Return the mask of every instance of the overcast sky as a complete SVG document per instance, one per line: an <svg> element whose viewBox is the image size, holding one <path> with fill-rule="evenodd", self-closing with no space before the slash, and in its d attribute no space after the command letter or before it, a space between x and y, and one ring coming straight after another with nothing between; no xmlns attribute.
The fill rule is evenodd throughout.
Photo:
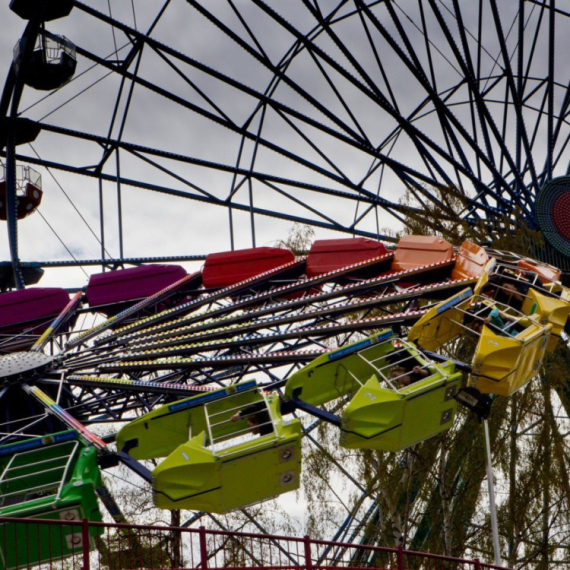
<svg viewBox="0 0 570 570"><path fill-rule="evenodd" d="M271 2L265 11L247 1L234 2L238 15L227 2L200 2L204 13L184 0L172 0L149 36L159 43L145 45L127 68L142 79L136 86L95 62L98 57L112 65L125 58L132 46L125 33L76 7L69 17L47 24L49 31L67 36L81 51L74 80L53 94L26 88L19 108L23 115L61 129L107 137L144 148L110 152L103 171L112 178L117 172L134 183L121 185L124 256L189 255L230 249L230 218L226 208L163 193L170 190L225 201L231 194L236 204L315 220L358 229L370 233L399 224L393 217L338 194L378 196L397 202L408 179L428 187L431 181L461 185L471 195L481 191L472 180L491 186L497 178L513 180L512 169L524 171L525 159L532 155L536 172L545 170L547 121L537 121L538 111L546 108L548 17L526 2L524 42L517 40L517 3L500 2L500 23L510 58L500 57L500 29L485 1L479 31L479 3L461 3L465 37L484 103L485 130L481 126L482 110L466 105L465 58L458 20L445 1L439 3L441 22L426 4L413 1L392 2L393 15L383 3L370 2L371 12L354 13L354 3L322 2L318 6L331 25L324 32L316 13L295 0ZM99 185L97 179L39 166L45 195L40 212L21 222L19 231L22 260L101 258ZM104 152L100 144L44 130L33 144L17 149L23 155L83 169L98 164ZM509 84L501 76L510 64L515 70L520 45L523 49L525 119L532 152L517 157L517 132ZM112 16L130 28L147 33L163 4L155 0L110 1ZM26 24L1 3L0 77L6 77L14 46ZM110 257L119 256L116 183L103 183L106 248ZM286 235L293 221L255 215L256 245L267 245ZM569 75L567 58L558 56L554 65L556 82L552 103L556 114L562 107ZM252 247L251 221L247 212L233 211L234 247ZM557 15L556 54L567 53L566 15ZM450 113L444 119L427 95L437 92ZM555 149L564 155L567 126L563 121ZM86 4L109 14L108 3L91 1ZM562 155L555 173L564 175L568 159ZM86 277L77 271L66 285L78 285ZM320 229L316 237L339 237L339 233ZM2 240L1 257L8 258L7 241ZM338 193L331 195L316 192L312 185ZM446 123L456 140L445 135L442 125ZM164 151L183 156L185 161L171 159ZM242 174L250 170L255 173L251 183ZM418 5L424 5L424 25ZM159 192L139 187L151 184Z"/></svg>

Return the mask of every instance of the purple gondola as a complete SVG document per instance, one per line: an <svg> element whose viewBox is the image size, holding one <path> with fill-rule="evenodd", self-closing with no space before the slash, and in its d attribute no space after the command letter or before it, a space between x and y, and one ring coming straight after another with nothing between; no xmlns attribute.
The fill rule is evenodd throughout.
<svg viewBox="0 0 570 570"><path fill-rule="evenodd" d="M147 265L91 275L86 292L86 296L90 307L104 314L112 316L123 310L130 304L154 294L185 277L187 273L183 267L176 265L169 265L158 264L154 265ZM197 274L196 287L200 284L199 274Z"/></svg>
<svg viewBox="0 0 570 570"><path fill-rule="evenodd" d="M0 336L6 335L11 339L9 343L0 342L0 352L10 352L27 349L37 340L38 336L46 330L54 319L63 311L69 302L69 294L62 288L30 288L21 290L4 293L0 295Z"/></svg>

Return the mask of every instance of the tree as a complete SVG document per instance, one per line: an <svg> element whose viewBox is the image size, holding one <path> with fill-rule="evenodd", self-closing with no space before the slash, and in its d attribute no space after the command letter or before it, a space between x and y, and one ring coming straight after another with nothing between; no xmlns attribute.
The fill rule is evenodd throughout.
<svg viewBox="0 0 570 570"><path fill-rule="evenodd" d="M339 448L330 428L321 430L320 444L306 453L304 467L309 510L308 531L330 536L330 526L340 527L354 515L352 531L342 534L369 544L391 545L456 556L479 556L492 559L491 529L485 485L486 475L483 434L477 418L461 408L454 429L398 454L367 451L349 453ZM490 420L493 461L498 497L501 550L509 566L543 569L570 562L567 548L570 517L569 450L564 438L570 413L570 391L567 380L570 375L570 355L567 347L560 345L555 353L548 356L537 378L523 390L510 398L496 397ZM483 220L471 225L457 215L468 207L468 199L454 187L430 189L440 199L434 203L421 200L421 193L407 192L401 203L410 207L402 233L438 235L458 246L466 239L492 248L527 255L537 252L543 242L540 233L528 228L516 214L503 220L498 228ZM334 488L331 483L342 469L349 470L348 480L352 479L352 488ZM460 359L471 352L461 339L452 350ZM348 318L354 320L362 318L364 313L353 313ZM421 206L425 214L417 216L415 206ZM397 311L403 307L395 306L382 308ZM346 339L337 338L339 346Z"/></svg>
<svg viewBox="0 0 570 570"><path fill-rule="evenodd" d="M295 223L290 229L287 238L275 241L275 246L281 248L290 250L295 256L306 255L309 251L315 235L315 231L311 226Z"/></svg>

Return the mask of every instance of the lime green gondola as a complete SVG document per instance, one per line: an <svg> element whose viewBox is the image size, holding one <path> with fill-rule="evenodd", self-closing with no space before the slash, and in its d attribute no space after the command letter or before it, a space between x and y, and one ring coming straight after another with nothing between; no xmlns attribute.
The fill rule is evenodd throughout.
<svg viewBox="0 0 570 570"><path fill-rule="evenodd" d="M292 375L287 381L285 388L285 398L291 400L297 398L306 403L317 406L356 392L371 375L375 373L376 367L386 365L383 359L393 348L391 342L395 337L393 331L388 329L362 340L329 352L319 357L303 368Z"/></svg>
<svg viewBox="0 0 570 570"><path fill-rule="evenodd" d="M95 491L103 485L97 462L97 451L94 447L85 445L79 438L77 432L71 430L0 447L0 516L39 519L61 520L78 523L83 519L98 522L102 520ZM3 523L0 532L0 546L1 568L27 567L81 552L82 546L81 529L79 525L52 526L44 525L39 528L21 523ZM103 530L91 527L89 531L92 549L95 545L95 538Z"/></svg>
<svg viewBox="0 0 570 570"><path fill-rule="evenodd" d="M454 398L460 386L461 373L455 371L454 364L450 362L440 365L428 361L411 345L406 343L406 350L423 369L427 372L428 376L407 386L398 388L386 377L380 382L383 375L380 370L361 387L345 409L342 418L340 445L346 448L371 449L386 451L399 451L429 438L452 427L458 403Z"/></svg>
<svg viewBox="0 0 570 570"><path fill-rule="evenodd" d="M154 459L168 456L171 452L197 435L208 430L208 423L205 405L216 402L222 402L220 416L214 426L214 435L218 440L222 435L233 436L236 430L235 426L228 421L234 413L243 407L259 401L261 397L257 390L256 381L248 381L242 383L188 398L157 408L124 426L117 434L116 439L118 451L125 450L136 459Z"/></svg>
<svg viewBox="0 0 570 570"><path fill-rule="evenodd" d="M201 510L216 513L223 513L261 501L298 488L301 468L301 425L298 419L286 420L281 417L278 394L266 395L257 388L255 382L250 381L203 395L183 400L156 410L136 420L122 429L117 438L119 449L127 450L136 459L168 456L152 472L155 505L160 508ZM255 414L265 418L262 428L248 428L247 417L249 409L255 409ZM242 418L235 416L246 411Z"/></svg>
<svg viewBox="0 0 570 570"><path fill-rule="evenodd" d="M388 451L398 451L452 427L457 405L454 396L458 390L461 376L450 361L440 365L433 362L412 344L396 337L391 330L387 330L322 356L296 373L286 382L285 395L288 399L314 406L344 397L352 397L342 414L340 445L347 448L374 449ZM458 303L471 293L463 293L456 297ZM407 387L401 383L404 379L411 383ZM419 369L417 373L411 372L415 366Z"/></svg>

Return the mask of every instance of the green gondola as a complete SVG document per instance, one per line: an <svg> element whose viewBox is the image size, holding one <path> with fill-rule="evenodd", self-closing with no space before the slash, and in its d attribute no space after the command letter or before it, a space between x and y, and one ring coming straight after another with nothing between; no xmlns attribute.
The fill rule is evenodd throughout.
<svg viewBox="0 0 570 570"><path fill-rule="evenodd" d="M291 400L316 406L339 398L352 396L341 417L340 445L347 448L374 449L388 451L400 450L448 429L453 425L457 404L454 397L459 388L461 373L455 372L454 363L435 364L411 343L397 337L389 329L320 357L293 375L286 384L285 395ZM453 297L455 303L459 303L472 294L467 290Z"/></svg>
<svg viewBox="0 0 570 570"><path fill-rule="evenodd" d="M136 460L168 456L152 471L155 506L166 509L187 509L223 513L271 498L299 487L301 463L301 425L298 419L283 420L279 407L279 398L277 394L266 395L258 389L254 380L180 401L153 411L124 427L117 436L118 448L128 451ZM253 416L263 419L255 428L247 425ZM236 417L244 412L243 417Z"/></svg>
<svg viewBox="0 0 570 570"><path fill-rule="evenodd" d="M340 443L344 448L371 449L386 451L399 451L429 438L452 427L457 407L455 396L460 387L461 373L455 372L453 363L448 362L442 365L428 364L429 376L410 385L397 389L381 385L377 376L373 375L351 400L342 417Z"/></svg>
<svg viewBox="0 0 570 570"><path fill-rule="evenodd" d="M317 406L356 392L372 374L376 373L376 367L387 365L383 359L386 354L393 351L392 339L396 338L392 330L388 329L357 342L342 347L320 356L303 368L292 375L287 381L285 388L285 397L290 400L298 398L306 403Z"/></svg>
<svg viewBox="0 0 570 570"><path fill-rule="evenodd" d="M84 445L76 431L72 430L0 447L0 516L36 519L65 520L76 525L39 525L16 523L2 523L0 530L0 565L4 569L30 566L51 560L58 560L82 551L80 520L85 519L98 522L102 520L95 491L102 485L95 447ZM90 548L95 547L95 538L103 530L91 527L90 532Z"/></svg>

